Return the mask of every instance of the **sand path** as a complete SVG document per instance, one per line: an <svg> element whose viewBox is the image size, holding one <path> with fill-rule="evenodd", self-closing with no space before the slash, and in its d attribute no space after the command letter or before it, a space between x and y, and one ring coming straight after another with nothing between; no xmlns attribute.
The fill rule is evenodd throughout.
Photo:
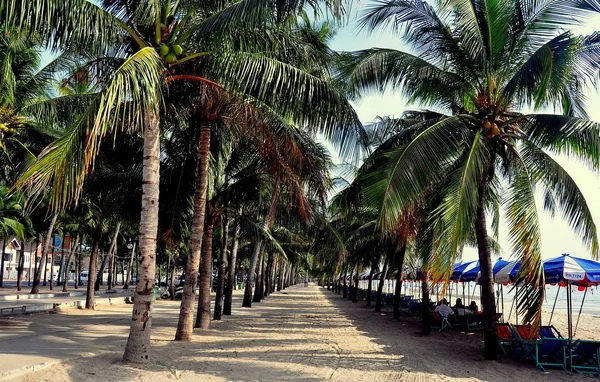
<svg viewBox="0 0 600 382"><path fill-rule="evenodd" d="M75 318L80 322L88 320L91 326L100 314L111 323L97 329L111 333L111 342L89 343L95 355L73 360L22 376L17 380L30 381L156 381L171 380L194 381L475 381L573 381L574 377L562 371L541 372L531 365L524 365L506 360L502 362L485 362L481 360L482 347L480 334L448 333L433 333L428 337L420 337L418 323L411 319L392 321L389 311L379 315L364 307L364 303L355 304L321 288L313 285L308 287L296 286L271 296L251 309L235 308L233 316L214 323L212 329L204 332L198 331L197 339L191 343L177 343L172 341L175 330L178 308L178 302L161 302L155 306L153 337L154 348L153 363L142 367L124 365L119 361L126 336L130 306L102 307L100 311L91 313L78 311L51 316L55 325L63 327ZM89 345L82 339L80 346L83 351ZM31 319L42 321L50 315ZM77 329L85 330L87 325L81 324ZM575 379L588 379L577 375Z"/></svg>

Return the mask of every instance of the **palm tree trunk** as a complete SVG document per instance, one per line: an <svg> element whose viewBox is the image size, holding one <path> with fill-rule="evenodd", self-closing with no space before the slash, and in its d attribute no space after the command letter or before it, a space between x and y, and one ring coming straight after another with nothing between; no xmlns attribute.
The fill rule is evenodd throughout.
<svg viewBox="0 0 600 382"><path fill-rule="evenodd" d="M279 272L278 276L277 285L277 291L281 291L283 288L283 276L285 264L284 261L281 261L280 263L278 272Z"/></svg>
<svg viewBox="0 0 600 382"><path fill-rule="evenodd" d="M232 301L232 295L236 281L237 267L236 269L237 259L237 255L239 239L241 228L240 220L241 218L241 210L236 218L231 254L228 263L228 275L225 292L224 300L223 315L231 315Z"/></svg>
<svg viewBox="0 0 600 382"><path fill-rule="evenodd" d="M81 248L79 248L79 250L76 255L76 265L75 280L75 284L74 289L78 289L80 282L80 276L82 259L82 255Z"/></svg>
<svg viewBox="0 0 600 382"><path fill-rule="evenodd" d="M75 240L72 246L71 246L69 255L66 262L66 266L64 270L64 275L63 292L67 292L68 286L68 278L71 264L73 256L79 244L80 239L80 235L78 231L75 237ZM77 282L77 280L74 281Z"/></svg>
<svg viewBox="0 0 600 382"><path fill-rule="evenodd" d="M371 305L371 298L372 284L372 280L374 272L375 267L371 267L369 275L368 286L366 294L366 307L370 307Z"/></svg>
<svg viewBox="0 0 600 382"><path fill-rule="evenodd" d="M106 267L107 262L108 264L109 255L110 254L106 253L102 260L102 261L98 270L96 276L94 284L94 291L99 291L101 285L103 285L103 276L104 270Z"/></svg>
<svg viewBox="0 0 600 382"><path fill-rule="evenodd" d="M132 247L132 249L130 257L129 265L127 269L127 277L125 283L124 281L123 289L128 289L131 281L131 275L132 277L134 259L137 242L135 241L134 240Z"/></svg>
<svg viewBox="0 0 600 382"><path fill-rule="evenodd" d="M352 301L353 303L357 303L358 299L358 291L360 272L359 264L357 262L356 268L355 279L355 283L354 292L352 297Z"/></svg>
<svg viewBox="0 0 600 382"><path fill-rule="evenodd" d="M264 252L262 251L261 251L258 263L257 276L255 280L255 286L253 298L252 302L255 302L260 303L262 298L261 287L261 282L263 275Z"/></svg>
<svg viewBox="0 0 600 382"><path fill-rule="evenodd" d="M95 283L96 271L97 260L99 249L99 240L100 233L97 233L97 236L94 237L92 246L92 250L90 255L88 271L88 280L86 296L86 309L94 309L94 287Z"/></svg>
<svg viewBox="0 0 600 382"><path fill-rule="evenodd" d="M206 199L208 180L208 171L210 150L211 128L212 126L210 121L203 121L200 126L200 132L196 179L194 193L194 211L191 225L190 246L190 252L186 263L185 278L180 311L175 339L177 341L191 341L193 337L194 318L195 292L200 261L204 231L204 225L206 206Z"/></svg>
<svg viewBox="0 0 600 382"><path fill-rule="evenodd" d="M169 292L170 300L174 301L175 297L175 277L176 263L175 258L171 259L170 258L169 275L169 281L170 279L169 286Z"/></svg>
<svg viewBox="0 0 600 382"><path fill-rule="evenodd" d="M398 257L398 270L396 278L396 282L395 289L393 307L393 319L400 319L400 298L402 286L402 279L403 267L406 250L406 245L402 245L399 252Z"/></svg>
<svg viewBox="0 0 600 382"><path fill-rule="evenodd" d="M254 247L250 261L247 279L242 307L251 307L252 303L252 289L256 279L256 269L260 252L261 252L262 242L262 238L257 238L257 241ZM279 187L276 183L273 193L268 213L264 217L261 226L261 231L267 231L270 225L272 217L274 216L275 211L279 194Z"/></svg>
<svg viewBox="0 0 600 382"><path fill-rule="evenodd" d="M499 355L496 334L494 317L496 310L493 286L493 277L490 248L489 243L486 222L485 210L490 178L490 174L493 174L493 164L490 164L487 172L479 183L478 192L478 203L475 227L477 242L480 265L481 299L483 310L482 322L484 339L484 358L487 360L497 360Z"/></svg>
<svg viewBox="0 0 600 382"><path fill-rule="evenodd" d="M380 312L381 310L382 305L383 301L383 288L387 275L388 268L388 264L390 260L390 254L388 249L388 256L385 257L384 264L380 278L377 291L375 309L376 312Z"/></svg>
<svg viewBox="0 0 600 382"><path fill-rule="evenodd" d="M348 297L348 293L347 276L347 269L346 269L344 274L343 281L343 291L342 295L344 299Z"/></svg>
<svg viewBox="0 0 600 382"><path fill-rule="evenodd" d="M227 213L222 213L222 239L221 252L218 264L218 269L217 284L215 302L214 320L221 320L223 309L226 267L227 265L227 250L229 231L229 221Z"/></svg>
<svg viewBox="0 0 600 382"><path fill-rule="evenodd" d="M55 213L52 218L47 231L45 240L39 265L35 273L34 278L32 289L30 294L38 294L40 285L42 271L42 267L46 269L45 263L48 251L52 237L54 226L56 222L58 215L59 214ZM36 255L37 258L37 252Z"/></svg>
<svg viewBox="0 0 600 382"><path fill-rule="evenodd" d="M112 290L114 280L112 279L115 277L113 267L116 265L114 260L117 248L117 241L121 223L122 222L118 221L115 230L114 236L113 236L108 256L109 256L109 265L108 286L108 290Z"/></svg>
<svg viewBox="0 0 600 382"><path fill-rule="evenodd" d="M348 281L349 289L347 298L351 300L353 299L354 289L354 267L352 267L350 273L350 275Z"/></svg>
<svg viewBox="0 0 600 382"><path fill-rule="evenodd" d="M65 235L63 232L61 246L60 263L59 270L57 276L57 281L56 285L59 286L63 280L62 281L62 276L64 272L64 259L65 261L64 254L64 249Z"/></svg>
<svg viewBox="0 0 600 382"><path fill-rule="evenodd" d="M24 249L25 244L24 241L21 241L21 247L17 264L17 291L21 291L22 287L22 282L24 267L24 253L25 247Z"/></svg>
<svg viewBox="0 0 600 382"><path fill-rule="evenodd" d="M428 278L429 273L428 270L423 270L423 280L421 284L422 290L422 334L427 335L431 333L430 307L429 286Z"/></svg>
<svg viewBox="0 0 600 382"><path fill-rule="evenodd" d="M195 328L206 329L210 328L211 287L212 273L212 242L215 216L209 212L206 217L205 227L205 231L203 235L202 251L202 255L200 267L200 274L199 295L198 308L195 326Z"/></svg>
<svg viewBox="0 0 600 382"><path fill-rule="evenodd" d="M272 283L272 278L274 259L274 254L270 252L269 252L268 256L267 265L267 269L265 281L264 296L265 297L266 297L271 293Z"/></svg>
<svg viewBox="0 0 600 382"><path fill-rule="evenodd" d="M124 362L145 363L149 361L150 353L150 339L152 319L152 305L154 294L154 283L156 264L156 250L159 214L160 168L160 135L159 120L154 110L148 110L145 117L142 197L139 236L139 245L141 254L138 269L138 279L132 312L132 319L128 338L123 357Z"/></svg>

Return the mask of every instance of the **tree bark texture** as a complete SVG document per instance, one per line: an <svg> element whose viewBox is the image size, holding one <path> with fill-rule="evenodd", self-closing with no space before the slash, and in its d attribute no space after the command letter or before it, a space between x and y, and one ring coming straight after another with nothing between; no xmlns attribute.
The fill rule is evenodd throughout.
<svg viewBox="0 0 600 382"><path fill-rule="evenodd" d="M64 275L63 292L67 292L68 286L68 277L73 257L73 255L76 251L79 244L80 239L80 235L78 232L75 237L75 240L73 244L70 249L70 253L69 254L66 262L66 266L64 271ZM75 283L77 283L77 278L75 278Z"/></svg>
<svg viewBox="0 0 600 382"><path fill-rule="evenodd" d="M212 244L214 224L215 217L210 213L206 216L205 231L203 236L202 251L202 255L200 267L200 274L199 295L198 308L195 326L195 328L205 329L209 329L211 317L210 313L211 303L210 297L211 293L212 267Z"/></svg>
<svg viewBox="0 0 600 382"><path fill-rule="evenodd" d="M92 250L90 256L88 270L88 281L86 295L86 302L85 309L94 309L94 289L96 274L96 270L97 260L99 249L100 233L97 233L97 236L93 238Z"/></svg>
<svg viewBox="0 0 600 382"><path fill-rule="evenodd" d="M228 276L226 284L224 301L223 312L224 315L231 315L232 301L232 294L235 286L237 270L236 266L237 262L237 255L239 239L241 228L240 220L241 218L241 210L239 214L236 218L232 247L228 263Z"/></svg>
<svg viewBox="0 0 600 382"><path fill-rule="evenodd" d="M129 263L127 270L127 275L126 280L123 286L123 289L128 289L132 279L133 267L136 248L137 243L138 242L134 241L132 247Z"/></svg>
<svg viewBox="0 0 600 382"><path fill-rule="evenodd" d="M383 288L387 275L388 266L389 260L389 251L388 253L388 257L387 255L384 261L384 264L380 278L377 291L375 309L376 312L380 312L381 310L382 305L383 301Z"/></svg>
<svg viewBox="0 0 600 382"><path fill-rule="evenodd" d="M396 279L396 283L394 296L393 309L393 319L399 319L400 315L400 300L402 285L402 278L404 259L406 251L406 246L402 245L399 252L398 257L398 271Z"/></svg>
<svg viewBox="0 0 600 382"><path fill-rule="evenodd" d="M218 270L216 292L215 303L214 320L221 320L223 309L224 298L225 280L227 261L227 250L229 235L229 220L227 214L225 213L221 215L222 217L222 240L220 257L218 263Z"/></svg>
<svg viewBox="0 0 600 382"><path fill-rule="evenodd" d="M135 293L130 330L123 357L124 362L145 363L149 361L150 355L150 341L152 318L152 308L156 262L156 250L159 214L160 168L160 126L158 117L153 110L147 110L145 118L143 172L142 195L139 236L140 255L138 269L138 280Z"/></svg>
<svg viewBox="0 0 600 382"><path fill-rule="evenodd" d="M261 252L258 263L257 273L255 281L255 286L253 298L252 302L260 303L262 299L262 294L261 281L263 277L264 269L263 270L264 261L263 256L264 258L264 253L262 250Z"/></svg>
<svg viewBox="0 0 600 382"><path fill-rule="evenodd" d="M480 266L481 297L483 312L482 320L484 341L484 358L487 360L496 360L499 356L499 352L496 335L494 316L496 312L495 299L493 287L493 274L490 249L487 230L485 211L487 194L488 194L490 174L493 174L493 165L490 164L487 172L482 178L479 183L478 192L478 202L475 227L479 258Z"/></svg>
<svg viewBox="0 0 600 382"><path fill-rule="evenodd" d="M193 336L194 320L195 291L199 269L204 231L204 224L206 208L206 198L209 172L208 174L210 151L211 130L212 126L209 121L201 122L200 131L196 181L195 184L193 205L194 211L191 225L190 250L186 264L185 279L175 341L191 341Z"/></svg>
<svg viewBox="0 0 600 382"><path fill-rule="evenodd" d="M39 290L42 272L42 266L45 271L46 267L46 261L47 255L52 237L54 226L59 215L55 213L52 218L47 231L45 240L39 265L35 273L34 278L32 289L30 294L38 294ZM37 259L37 252L35 255ZM37 251L37 246L35 250Z"/></svg>
<svg viewBox="0 0 600 382"><path fill-rule="evenodd" d="M372 266L370 270L368 284L368 286L366 294L366 307L370 307L371 305L371 299L372 285L372 281L374 273L374 269L376 269Z"/></svg>

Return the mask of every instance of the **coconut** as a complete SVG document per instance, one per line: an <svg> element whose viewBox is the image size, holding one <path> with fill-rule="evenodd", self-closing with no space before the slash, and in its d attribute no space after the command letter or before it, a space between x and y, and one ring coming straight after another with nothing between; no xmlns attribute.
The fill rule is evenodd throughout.
<svg viewBox="0 0 600 382"><path fill-rule="evenodd" d="M168 46L163 44L159 48L159 53L162 58L163 58L169 54L169 48Z"/></svg>
<svg viewBox="0 0 600 382"><path fill-rule="evenodd" d="M170 53L165 57L165 61L169 64L171 64L177 61L177 60L176 56L172 53Z"/></svg>
<svg viewBox="0 0 600 382"><path fill-rule="evenodd" d="M483 129L486 130L490 129L491 125L492 126L490 122L489 121L485 121L482 126L483 126Z"/></svg>
<svg viewBox="0 0 600 382"><path fill-rule="evenodd" d="M172 50L177 57L183 53L183 48L179 45L173 45L172 48Z"/></svg>
<svg viewBox="0 0 600 382"><path fill-rule="evenodd" d="M500 134L500 131L497 125L498 124L493 123L491 127L491 131L494 137L495 136L496 136Z"/></svg>

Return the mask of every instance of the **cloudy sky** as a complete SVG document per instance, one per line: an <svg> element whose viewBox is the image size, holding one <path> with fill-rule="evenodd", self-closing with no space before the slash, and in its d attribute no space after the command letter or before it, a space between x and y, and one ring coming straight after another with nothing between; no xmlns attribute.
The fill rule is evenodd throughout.
<svg viewBox="0 0 600 382"><path fill-rule="evenodd" d="M581 257L591 257L590 253L580 241L563 218L558 214L553 218L547 213L543 211L542 204L538 203L542 235L543 257L548 258L555 257L563 253ZM405 48L400 40L389 31L379 31L369 34L357 32L355 23L351 23L342 28L332 43L332 47L339 51L349 51L377 47L403 50ZM418 108L418 105L408 105L401 95L389 92L385 94L376 94L370 95L355 103L354 106L362 122L367 123L372 121L378 116L400 116L404 110ZM590 171L583 165L568 158L556 158L573 177L584 193L597 225L600 224L600 177ZM600 121L600 92L591 89L588 96L588 113L593 120ZM571 29L578 34L590 34L600 28L600 15L587 20L580 20L580 24ZM503 258L510 257L510 247L506 238L506 228L501 226L500 243L504 249ZM356 20L362 9L369 1L363 0L353 9L350 20ZM477 259L477 253L475 249L465 249L464 260Z"/></svg>

